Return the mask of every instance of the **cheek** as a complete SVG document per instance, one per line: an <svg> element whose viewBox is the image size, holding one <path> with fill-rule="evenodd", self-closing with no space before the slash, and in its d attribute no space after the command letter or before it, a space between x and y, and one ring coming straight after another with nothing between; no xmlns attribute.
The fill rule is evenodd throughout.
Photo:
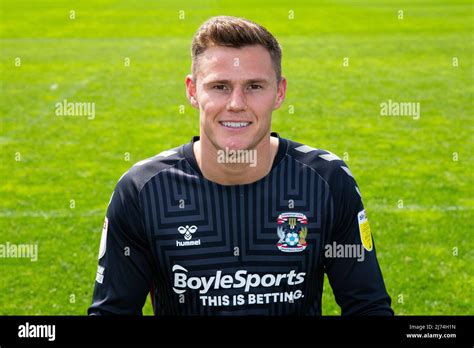
<svg viewBox="0 0 474 348"><path fill-rule="evenodd" d="M205 113L205 117L210 116L211 116L221 108L225 103L221 98L204 93L201 97L200 100L200 109Z"/></svg>
<svg viewBox="0 0 474 348"><path fill-rule="evenodd" d="M273 93L269 93L267 94L255 95L248 99L248 103L254 111L257 116L263 117L267 115L270 115L273 109L275 103L276 95Z"/></svg>

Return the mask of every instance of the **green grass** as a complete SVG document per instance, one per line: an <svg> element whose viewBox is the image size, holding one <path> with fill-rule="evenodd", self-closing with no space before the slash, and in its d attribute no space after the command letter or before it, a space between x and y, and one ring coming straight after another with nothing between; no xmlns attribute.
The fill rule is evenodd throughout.
<svg viewBox="0 0 474 348"><path fill-rule="evenodd" d="M312 1L272 1L272 7L255 6L253 1L210 1L193 4L187 1L25 1L3 0L0 17L0 74L1 84L0 243L39 243L39 260L0 259L0 315L47 314L84 314L91 301L101 228L108 200L118 178L135 162L186 142L198 132L198 113L185 100L184 77L190 69L189 44L198 25L211 16L225 14L247 17L265 25L280 41L284 49L283 72L289 82L286 102L274 115L273 128L283 136L345 156L361 188L375 240L379 260L396 314L412 315L472 315L474 280L472 118L473 78L473 6L471 1L327 1L314 5ZM96 119L55 116L55 103L64 99L96 102ZM421 118L380 116L380 103L388 100L421 102ZM323 298L323 313L332 316L340 313L327 281ZM69 20L69 10L76 10L76 20ZM350 67L343 67L343 57L350 57ZM124 57L131 58L131 67L124 67ZM459 58L459 67L452 67L452 57ZM404 20L397 19L399 9L404 10ZM15 57L21 57L21 67L15 67ZM180 9L185 11L185 20L178 19ZM178 112L179 105L186 105L184 115ZM153 312L148 301L144 313ZM294 20L288 20L289 11L294 11ZM130 161L124 161L124 153L130 153ZM458 153L459 161L453 161L453 152ZM70 209L70 200L75 200L75 208ZM21 161L14 161L17 153L21 154ZM287 112L293 104L295 113Z"/></svg>

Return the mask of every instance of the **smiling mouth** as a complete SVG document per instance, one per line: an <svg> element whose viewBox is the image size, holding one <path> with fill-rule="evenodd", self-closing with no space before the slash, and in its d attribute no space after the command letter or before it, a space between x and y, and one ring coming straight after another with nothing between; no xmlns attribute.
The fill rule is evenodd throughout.
<svg viewBox="0 0 474 348"><path fill-rule="evenodd" d="M241 122L225 121L221 121L220 124L225 127L228 128L236 129L248 127L252 122Z"/></svg>

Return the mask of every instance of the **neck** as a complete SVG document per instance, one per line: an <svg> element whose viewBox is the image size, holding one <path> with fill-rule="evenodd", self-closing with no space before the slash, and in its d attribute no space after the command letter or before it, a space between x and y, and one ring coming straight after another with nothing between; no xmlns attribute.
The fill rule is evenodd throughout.
<svg viewBox="0 0 474 348"><path fill-rule="evenodd" d="M222 185L235 185L252 183L266 176L271 170L276 155L278 150L279 140L275 137L271 137L269 133L255 148L243 151L226 149L222 150L216 149L211 142L202 138L194 143L193 149L199 168L206 179Z"/></svg>

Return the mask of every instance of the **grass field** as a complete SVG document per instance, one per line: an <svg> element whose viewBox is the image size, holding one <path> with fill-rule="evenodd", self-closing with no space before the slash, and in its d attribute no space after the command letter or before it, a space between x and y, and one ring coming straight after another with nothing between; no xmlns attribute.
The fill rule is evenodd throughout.
<svg viewBox="0 0 474 348"><path fill-rule="evenodd" d="M317 1L272 1L272 7L256 6L254 1L143 1L1 1L0 70L1 87L0 244L38 244L38 260L0 258L0 314L84 315L91 302L102 223L109 198L118 179L133 163L185 142L198 133L198 113L188 105L184 91L184 77L190 70L189 43L198 26L210 16L224 14L247 17L264 25L280 40L284 51L283 73L288 79L288 96L281 109L274 113L273 127L281 136L334 152L345 159L359 183L369 217L383 274L397 315L474 315L473 140L473 1ZM64 100L96 103L95 118L55 116L55 104ZM380 116L380 104L389 100L420 103L420 118ZM323 298L323 314L337 316L340 312L327 281ZM144 314L153 314L148 300Z"/></svg>

